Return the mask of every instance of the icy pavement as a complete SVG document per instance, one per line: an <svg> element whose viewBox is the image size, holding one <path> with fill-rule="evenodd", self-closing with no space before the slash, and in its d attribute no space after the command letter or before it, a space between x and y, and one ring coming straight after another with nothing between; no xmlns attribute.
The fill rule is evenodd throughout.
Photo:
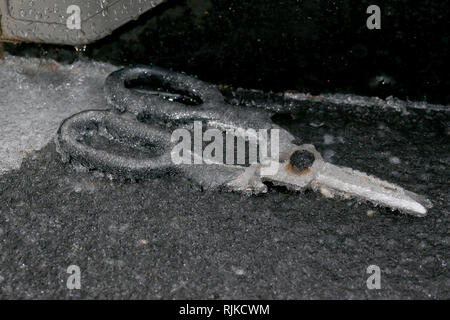
<svg viewBox="0 0 450 320"><path fill-rule="evenodd" d="M5 60L0 62L0 174L10 170L19 168L24 157L32 151L41 149L53 138L62 120L75 113L87 109L105 109L105 102L102 94L104 81L107 75L118 68L109 64L94 62L77 62L71 65L61 65L51 60L42 60L34 58L25 58L6 55Z"/></svg>

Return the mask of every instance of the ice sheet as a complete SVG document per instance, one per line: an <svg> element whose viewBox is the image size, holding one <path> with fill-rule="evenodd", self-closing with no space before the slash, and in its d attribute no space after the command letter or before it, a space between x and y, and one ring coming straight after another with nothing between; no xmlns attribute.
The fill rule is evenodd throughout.
<svg viewBox="0 0 450 320"><path fill-rule="evenodd" d="M61 65L52 60L32 58L26 58L7 55L0 63L0 174L20 167L23 158L32 151L41 149L54 137L62 120L75 113L87 109L106 109L103 91L103 84L107 75L119 67L108 64L96 62L79 61L69 65Z"/></svg>

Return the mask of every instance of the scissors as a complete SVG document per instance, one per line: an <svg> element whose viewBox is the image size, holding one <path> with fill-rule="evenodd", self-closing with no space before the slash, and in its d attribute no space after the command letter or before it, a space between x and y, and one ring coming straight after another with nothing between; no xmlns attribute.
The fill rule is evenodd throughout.
<svg viewBox="0 0 450 320"><path fill-rule="evenodd" d="M297 144L294 136L271 120L274 111L258 108L245 108L228 104L218 89L214 86L182 73L178 73L151 66L136 66L115 71L106 78L104 90L109 109L84 111L70 117L62 122L57 135L57 149L63 157L64 161L77 163L89 168L128 178L150 178L166 174L181 173L207 189L225 189L250 194L266 193L268 189L266 182L298 191L308 188L318 191L327 197L355 198L420 217L425 216L432 205L428 199L390 183L356 170L331 164L325 161L312 144ZM277 144L279 152L277 157L266 156L257 163L246 165L226 164L218 162L202 162L198 164L181 163L175 164L172 157L172 152L177 142L172 139L171 131L175 128L192 129L194 121L200 121L207 128L213 128L233 133L235 137L248 141L248 130L279 130ZM200 153L190 150L188 156L201 157ZM263 143L270 147L272 140L265 139ZM126 147L119 149L113 146L118 144ZM266 167L277 168L268 173Z"/></svg>

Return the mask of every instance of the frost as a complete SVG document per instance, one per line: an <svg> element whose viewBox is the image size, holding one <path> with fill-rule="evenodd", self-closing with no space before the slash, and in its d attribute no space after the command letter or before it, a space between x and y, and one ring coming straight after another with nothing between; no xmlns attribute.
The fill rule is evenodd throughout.
<svg viewBox="0 0 450 320"><path fill-rule="evenodd" d="M33 58L25 58L6 55L4 60L0 62L0 174L20 167L23 158L33 151L43 148L55 135L62 120L73 114L86 109L106 109L103 91L103 86L106 76L118 68L112 65L96 62L76 62L71 65L61 65L52 60L44 60Z"/></svg>
<svg viewBox="0 0 450 320"><path fill-rule="evenodd" d="M389 162L393 164L400 164L401 162L401 161L398 157L394 156L393 156L389 158Z"/></svg>
<svg viewBox="0 0 450 320"><path fill-rule="evenodd" d="M323 138L324 138L324 144L329 145L327 144L332 144L336 141L335 140L334 136L327 134L325 134Z"/></svg>

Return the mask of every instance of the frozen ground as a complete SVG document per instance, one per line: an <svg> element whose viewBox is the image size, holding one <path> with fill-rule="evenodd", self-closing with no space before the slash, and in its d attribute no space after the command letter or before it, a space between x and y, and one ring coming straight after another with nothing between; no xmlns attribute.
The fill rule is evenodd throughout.
<svg viewBox="0 0 450 320"><path fill-rule="evenodd" d="M85 109L104 109L104 100L102 95L104 78L116 68L108 64L78 62L71 65L60 65L51 60L28 59L6 55L4 62L0 60L0 174L12 169L19 168L23 158L33 150L39 150L47 144L54 135L62 120L75 113Z"/></svg>
<svg viewBox="0 0 450 320"><path fill-rule="evenodd" d="M423 123L402 116L399 122L382 110L375 115L370 108L348 117L331 102L318 102L328 111L323 113L317 104L290 117L280 116L277 121L303 142L313 143L328 161L367 172L428 197L435 204L426 218L417 218L356 202L327 199L313 192L295 193L272 187L267 195L248 197L239 194L204 191L181 176L167 176L137 183L113 181L90 173L75 172L60 161L52 139L62 119L82 109L104 108L102 82L114 66L80 61L70 66L59 66L52 62L8 57L0 65L0 134L0 243L0 298L319 298L443 298L450 299L449 245L450 207L449 203L450 149L447 112L425 114ZM80 266L82 274L81 291L71 291L66 288L67 267L73 264ZM381 290L368 290L366 268L373 263L381 268Z"/></svg>

